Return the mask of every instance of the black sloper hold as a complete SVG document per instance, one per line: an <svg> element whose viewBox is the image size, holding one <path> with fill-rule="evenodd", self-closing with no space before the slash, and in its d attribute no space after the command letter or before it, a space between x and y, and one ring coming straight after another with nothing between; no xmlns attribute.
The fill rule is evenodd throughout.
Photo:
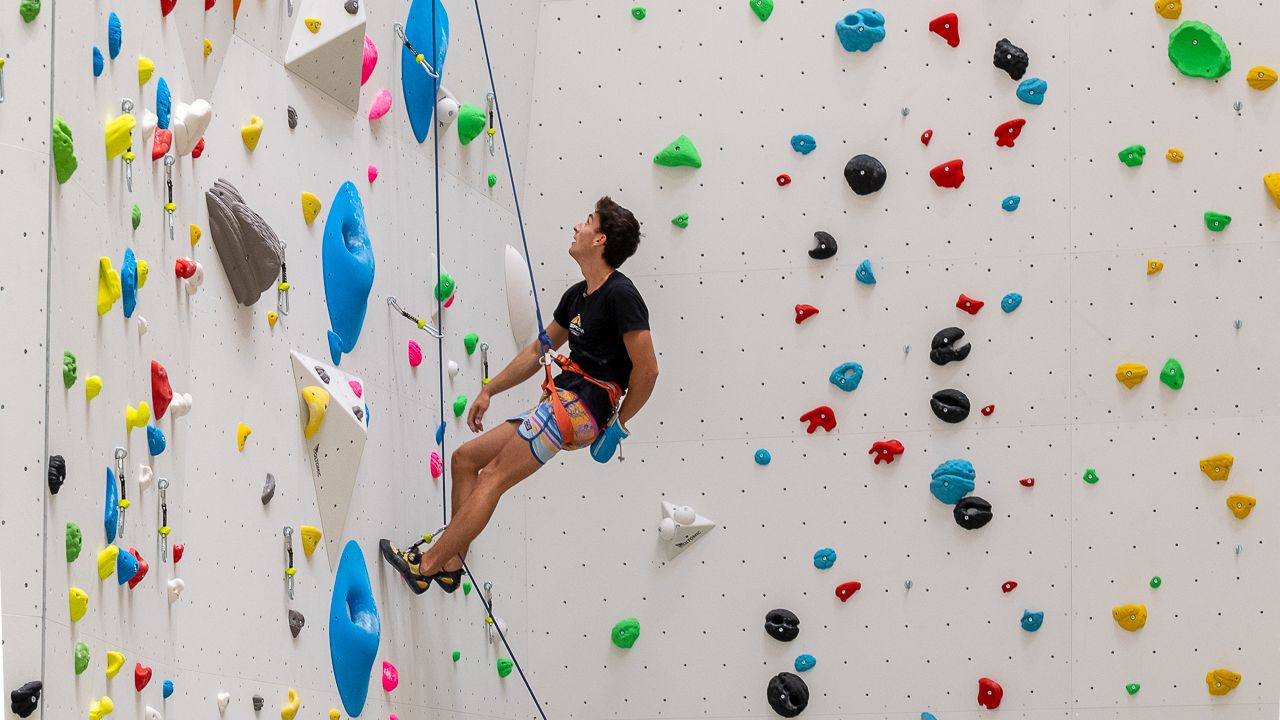
<svg viewBox="0 0 1280 720"><path fill-rule="evenodd" d="M1004 38L996 44L993 62L994 66L1007 72L1012 80L1021 80L1029 66L1029 57L1026 51L1011 43L1008 39Z"/></svg>
<svg viewBox="0 0 1280 720"><path fill-rule="evenodd" d="M952 423L958 423L966 419L970 412L970 401L964 393L956 389L945 389L935 393L932 397L930 403L932 410L937 417L945 422Z"/></svg>
<svg viewBox="0 0 1280 720"><path fill-rule="evenodd" d="M19 717L25 718L31 715L37 708L42 688L42 681L31 681L26 683L19 688L11 692L11 711Z"/></svg>
<svg viewBox="0 0 1280 720"><path fill-rule="evenodd" d="M953 509L953 515L956 522L959 526L968 530L978 529L989 523L993 518L992 507L990 503L984 499L976 496L969 496L960 500Z"/></svg>
<svg viewBox="0 0 1280 720"><path fill-rule="evenodd" d="M818 231L814 233L814 236L817 246L807 252L812 259L823 260L833 257L837 252L837 243L833 236L824 231Z"/></svg>
<svg viewBox="0 0 1280 720"><path fill-rule="evenodd" d="M864 196L880 190L885 184L887 177L887 172L883 164L877 158L864 154L859 154L849 160L844 169L844 176L849 186L856 194Z"/></svg>
<svg viewBox="0 0 1280 720"><path fill-rule="evenodd" d="M972 349L969 343L963 341L964 331L956 327L948 327L938 332L933 338L931 345L930 360L936 364L941 366L954 361L961 361L967 358Z"/></svg>
<svg viewBox="0 0 1280 720"><path fill-rule="evenodd" d="M809 699L809 690L803 679L793 673L783 672L770 679L767 689L767 698L770 705L777 714L783 717L790 718L798 716L807 706Z"/></svg>
<svg viewBox="0 0 1280 720"><path fill-rule="evenodd" d="M787 609L775 609L767 613L765 620L765 629L768 634L779 641L788 642L798 637L800 620L797 615Z"/></svg>
<svg viewBox="0 0 1280 720"><path fill-rule="evenodd" d="M64 483L66 475L65 459L60 455L51 455L49 460L48 471L48 484L51 495L56 495Z"/></svg>

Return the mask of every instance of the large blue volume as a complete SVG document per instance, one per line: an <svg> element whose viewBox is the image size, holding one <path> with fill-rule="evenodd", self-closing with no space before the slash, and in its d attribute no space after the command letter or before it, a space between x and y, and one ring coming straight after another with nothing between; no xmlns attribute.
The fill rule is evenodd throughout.
<svg viewBox="0 0 1280 720"><path fill-rule="evenodd" d="M348 180L339 188L328 213L323 240L322 255L325 293L331 325L328 337L333 365L339 365L342 355L353 350L360 335L374 278L375 263L361 200L355 185Z"/></svg>
<svg viewBox="0 0 1280 720"><path fill-rule="evenodd" d="M380 639L380 621L366 564L358 544L353 539L345 545L335 577L330 610L329 635L332 667L343 706L349 716L358 717L364 709Z"/></svg>
<svg viewBox="0 0 1280 720"><path fill-rule="evenodd" d="M447 13L441 0L413 0L404 28L405 36L414 49L423 54L437 76L432 78L406 46L401 45L401 72L404 102L416 140L422 144L430 131L448 46L449 34L449 22ZM434 59L432 30L434 26Z"/></svg>

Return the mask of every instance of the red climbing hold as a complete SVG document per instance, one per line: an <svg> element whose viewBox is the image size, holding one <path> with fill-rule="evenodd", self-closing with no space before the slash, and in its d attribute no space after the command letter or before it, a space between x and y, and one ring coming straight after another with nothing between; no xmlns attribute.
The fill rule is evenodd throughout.
<svg viewBox="0 0 1280 720"><path fill-rule="evenodd" d="M152 668L142 666L141 663L136 663L134 672L135 686L137 692L141 692L149 683L153 674Z"/></svg>
<svg viewBox="0 0 1280 720"><path fill-rule="evenodd" d="M216 0L205 0L204 8L206 12L210 10L215 6Z"/></svg>
<svg viewBox="0 0 1280 720"><path fill-rule="evenodd" d="M191 258L178 258L175 262L175 274L177 278L187 279L192 278L196 270L196 264Z"/></svg>
<svg viewBox="0 0 1280 720"><path fill-rule="evenodd" d="M859 581L851 581L842 584L836 587L835 593L841 602L845 602L857 592L861 589L862 585Z"/></svg>
<svg viewBox="0 0 1280 720"><path fill-rule="evenodd" d="M128 582L130 589L134 588L140 583L147 573L149 569L149 565L142 557L139 551L135 548L130 548L129 552L137 561L138 565L138 569L134 576Z"/></svg>
<svg viewBox="0 0 1280 720"><path fill-rule="evenodd" d="M154 132L152 152L152 160L155 161L163 157L170 149L172 142L172 131L168 129L161 129L157 128Z"/></svg>
<svg viewBox="0 0 1280 720"><path fill-rule="evenodd" d="M777 176L776 181L779 186L785 186L791 184L791 177L787 174L784 173Z"/></svg>
<svg viewBox="0 0 1280 720"><path fill-rule="evenodd" d="M202 136L192 151L191 156L193 159L201 157L202 154L205 147L205 142Z"/></svg>
<svg viewBox="0 0 1280 720"><path fill-rule="evenodd" d="M836 426L836 418L833 410L826 406L820 406L800 416L800 421L808 423L807 432L811 434L815 432L817 427L821 427L828 432L832 431Z"/></svg>
<svg viewBox="0 0 1280 720"><path fill-rule="evenodd" d="M173 393L166 370L157 360L151 361L152 409L157 420L163 417L173 397Z"/></svg>
<svg viewBox="0 0 1280 720"><path fill-rule="evenodd" d="M1001 587L1003 593L1007 593L1011 592L1018 587L1018 582L1010 580L1003 583Z"/></svg>
<svg viewBox="0 0 1280 720"><path fill-rule="evenodd" d="M998 708L1003 697L1003 689L996 681L986 677L979 679L978 703L988 709L994 709Z"/></svg>
<svg viewBox="0 0 1280 720"><path fill-rule="evenodd" d="M173 10L176 5L177 0L160 0L160 2L162 17L167 17Z"/></svg>
<svg viewBox="0 0 1280 720"><path fill-rule="evenodd" d="M892 463L896 456L904 453L904 447L898 440L889 440L874 442L868 454L875 454L874 464L887 463Z"/></svg>
<svg viewBox="0 0 1280 720"><path fill-rule="evenodd" d="M981 412L983 416L988 416L992 415L995 409L995 405L988 405L981 408Z"/></svg>
<svg viewBox="0 0 1280 720"><path fill-rule="evenodd" d="M174 544L172 550L173 557L173 561L176 565L180 561L183 555L185 547L183 544Z"/></svg>
<svg viewBox="0 0 1280 720"><path fill-rule="evenodd" d="M1024 479L1019 480L1020 485L1030 488L1035 485L1035 477L1022 478Z"/></svg>
<svg viewBox="0 0 1280 720"><path fill-rule="evenodd" d="M929 30L944 38L951 47L958 47L960 41L958 25L958 16L954 13L947 13L932 20L929 24Z"/></svg>
<svg viewBox="0 0 1280 720"><path fill-rule="evenodd" d="M956 307L972 315L976 315L981 309L985 305L984 301L973 299L962 293L959 297L956 303Z"/></svg>
<svg viewBox="0 0 1280 720"><path fill-rule="evenodd" d="M799 324L820 312L818 308L805 304L797 304L795 307L795 323Z"/></svg>
<svg viewBox="0 0 1280 720"><path fill-rule="evenodd" d="M923 145L928 146L933 136L933 129L927 129L920 135L920 140Z"/></svg>
<svg viewBox="0 0 1280 720"><path fill-rule="evenodd" d="M1001 124L996 129L994 134L997 146L1010 147L1014 147L1016 141L1026 123L1026 119L1018 118Z"/></svg>
<svg viewBox="0 0 1280 720"><path fill-rule="evenodd" d="M965 180L963 169L963 159L954 159L933 168L930 172L930 176L937 186L945 188L959 188Z"/></svg>

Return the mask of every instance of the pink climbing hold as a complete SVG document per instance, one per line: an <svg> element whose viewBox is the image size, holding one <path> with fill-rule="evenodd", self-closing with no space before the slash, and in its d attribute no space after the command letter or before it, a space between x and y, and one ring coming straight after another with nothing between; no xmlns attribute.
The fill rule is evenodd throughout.
<svg viewBox="0 0 1280 720"><path fill-rule="evenodd" d="M364 39L361 83L362 87L369 79L378 61L378 49L376 45L367 34Z"/></svg>
<svg viewBox="0 0 1280 720"><path fill-rule="evenodd" d="M377 93L371 104L368 116L370 120L376 120L387 114L391 108L392 102L392 95L388 89L382 88Z"/></svg>
<svg viewBox="0 0 1280 720"><path fill-rule="evenodd" d="M378 175L378 168L374 165L370 164L367 171L369 184L371 184L377 179Z"/></svg>
<svg viewBox="0 0 1280 720"><path fill-rule="evenodd" d="M417 342L411 339L408 342L408 357L410 366L416 368L422 363L422 352L421 348Z"/></svg>
<svg viewBox="0 0 1280 720"><path fill-rule="evenodd" d="M443 307L448 309L452 305L456 297L456 291L444 302Z"/></svg>
<svg viewBox="0 0 1280 720"><path fill-rule="evenodd" d="M349 381L349 385L354 393L358 398L362 398L362 386L359 381L353 379Z"/></svg>
<svg viewBox="0 0 1280 720"><path fill-rule="evenodd" d="M442 475L443 469L442 459L439 453L433 450L430 454L430 471L433 479L437 479Z"/></svg>
<svg viewBox="0 0 1280 720"><path fill-rule="evenodd" d="M398 685L399 681L398 672L396 668L388 662L384 660L382 672L382 684L384 691L389 692L393 691Z"/></svg>

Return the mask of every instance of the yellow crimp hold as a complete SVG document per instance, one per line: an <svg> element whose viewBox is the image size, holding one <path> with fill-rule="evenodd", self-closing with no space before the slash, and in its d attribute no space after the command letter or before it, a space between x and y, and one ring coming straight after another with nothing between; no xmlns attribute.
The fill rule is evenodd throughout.
<svg viewBox="0 0 1280 720"><path fill-rule="evenodd" d="M1207 673L1206 678L1209 694L1216 696L1222 696L1227 694L1238 686L1242 678L1241 674L1225 669L1216 669Z"/></svg>
<svg viewBox="0 0 1280 720"><path fill-rule="evenodd" d="M98 315L105 315L112 307L115 301L122 297L122 288L119 274L112 266L111 259L103 255L99 260L99 275L97 305Z"/></svg>
<svg viewBox="0 0 1280 720"><path fill-rule="evenodd" d="M1228 453L1224 453L1202 459L1199 464L1200 470L1212 480L1217 481L1225 481L1229 479L1229 475L1234 461L1234 456Z"/></svg>
<svg viewBox="0 0 1280 720"><path fill-rule="evenodd" d="M100 720L114 710L113 702L109 696L105 696L93 702L90 707L89 716L90 720Z"/></svg>
<svg viewBox="0 0 1280 720"><path fill-rule="evenodd" d="M294 720L300 708L300 697L297 691L290 687L288 691L286 704L281 709L281 716L282 720Z"/></svg>
<svg viewBox="0 0 1280 720"><path fill-rule="evenodd" d="M193 223L189 225L190 244L193 248L197 244L202 234L202 232L199 226Z"/></svg>
<svg viewBox="0 0 1280 720"><path fill-rule="evenodd" d="M253 430L241 421L237 428L237 446L239 451L243 452L246 440Z"/></svg>
<svg viewBox="0 0 1280 720"><path fill-rule="evenodd" d="M301 539L304 552L306 557L310 557L316 549L321 538L321 530L313 526L303 525L300 529Z"/></svg>
<svg viewBox="0 0 1280 720"><path fill-rule="evenodd" d="M1257 501L1255 498L1240 494L1233 494L1227 498L1227 505L1233 514L1238 519L1246 519L1256 505Z"/></svg>
<svg viewBox="0 0 1280 720"><path fill-rule="evenodd" d="M256 115L252 115L248 124L241 128L242 139L247 149L251 152L255 149L261 136L264 126L264 122L262 118Z"/></svg>
<svg viewBox="0 0 1280 720"><path fill-rule="evenodd" d="M148 57L140 55L138 58L138 82L139 86L145 85L150 79L155 68L155 63Z"/></svg>
<svg viewBox="0 0 1280 720"><path fill-rule="evenodd" d="M313 17L309 17L304 20L304 22L307 28L314 34L319 32L322 24L322 22L319 18Z"/></svg>
<svg viewBox="0 0 1280 720"><path fill-rule="evenodd" d="M136 409L130 405L126 407L126 429L128 433L135 429L145 428L151 417L150 407L146 401L141 401Z"/></svg>
<svg viewBox="0 0 1280 720"><path fill-rule="evenodd" d="M213 46L211 41L209 38L205 38L203 42L203 54L206 59L212 52Z"/></svg>
<svg viewBox="0 0 1280 720"><path fill-rule="evenodd" d="M131 113L125 113L108 122L104 132L107 158L112 159L127 151L131 143L131 132L137 124L136 118Z"/></svg>
<svg viewBox="0 0 1280 720"><path fill-rule="evenodd" d="M1130 389L1143 382L1148 374L1148 369L1141 363L1121 363L1117 368L1115 375L1116 379Z"/></svg>
<svg viewBox="0 0 1280 720"><path fill-rule="evenodd" d="M122 653L115 651L108 651L107 658L106 677L109 679L113 678L123 666L125 662L125 658Z"/></svg>
<svg viewBox="0 0 1280 720"><path fill-rule="evenodd" d="M91 400L98 396L101 391L103 383L101 377L95 375L87 377L85 384L86 400Z"/></svg>
<svg viewBox="0 0 1280 720"><path fill-rule="evenodd" d="M1166 159L1171 162L1180 163L1185 159L1185 155L1182 150L1175 148L1169 148L1166 154Z"/></svg>
<svg viewBox="0 0 1280 720"><path fill-rule="evenodd" d="M75 623L84 617L87 611L88 601L87 593L83 590L77 587L71 587L69 590L69 606L71 622Z"/></svg>
<svg viewBox="0 0 1280 720"><path fill-rule="evenodd" d="M114 545L109 545L98 554L97 561L97 568L99 578L104 580L112 575L115 571L116 563L119 552L119 548Z"/></svg>
<svg viewBox="0 0 1280 720"><path fill-rule="evenodd" d="M1264 184L1272 198L1278 208L1280 208L1280 172L1264 175Z"/></svg>
<svg viewBox="0 0 1280 720"><path fill-rule="evenodd" d="M270 327L274 328L278 320L278 314L274 311L268 311L267 316L268 322Z"/></svg>
<svg viewBox="0 0 1280 720"><path fill-rule="evenodd" d="M118 501L118 507L121 509L128 509L131 505L130 501L126 499L122 499Z"/></svg>
<svg viewBox="0 0 1280 720"><path fill-rule="evenodd" d="M322 208L321 200L314 193L303 191L301 194L301 205L305 223L310 226Z"/></svg>
<svg viewBox="0 0 1280 720"><path fill-rule="evenodd" d="M1273 69L1269 67L1260 65L1250 69L1246 77L1248 85L1252 88L1258 90L1265 90L1277 82L1277 72Z"/></svg>
<svg viewBox="0 0 1280 720"><path fill-rule="evenodd" d="M330 399L330 393L318 386L307 386L302 389L301 395L308 409L308 417L304 429L304 437L309 439L315 435L323 424Z"/></svg>
<svg viewBox="0 0 1280 720"><path fill-rule="evenodd" d="M1122 628L1130 632L1135 632L1144 627L1147 620L1147 610L1145 605L1135 605L1131 604L1115 607L1112 611L1113 617Z"/></svg>
<svg viewBox="0 0 1280 720"><path fill-rule="evenodd" d="M1163 17L1167 19L1176 19L1180 17L1182 10L1182 0L1157 0L1154 4L1155 11Z"/></svg>
<svg viewBox="0 0 1280 720"><path fill-rule="evenodd" d="M177 208L176 203L169 202L164 205L164 209L168 212L175 212Z"/></svg>
<svg viewBox="0 0 1280 720"><path fill-rule="evenodd" d="M1160 272L1164 267L1164 262L1157 260L1148 260L1146 272L1147 275L1153 275Z"/></svg>
<svg viewBox="0 0 1280 720"><path fill-rule="evenodd" d="M137 289L142 289L145 285L146 281L149 276L149 265L146 260L138 259L137 262Z"/></svg>

